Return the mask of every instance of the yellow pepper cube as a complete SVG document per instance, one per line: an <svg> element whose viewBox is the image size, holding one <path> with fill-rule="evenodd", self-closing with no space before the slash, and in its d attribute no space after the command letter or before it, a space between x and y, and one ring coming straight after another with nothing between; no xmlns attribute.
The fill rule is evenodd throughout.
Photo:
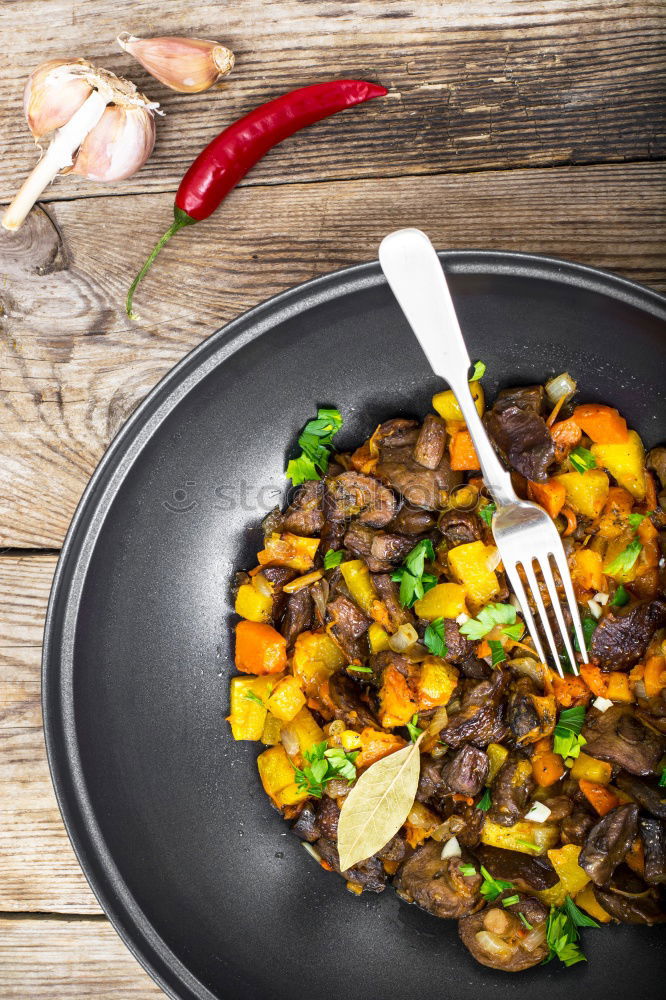
<svg viewBox="0 0 666 1000"><path fill-rule="evenodd" d="M486 817L481 834L481 841L487 845L516 851L533 856L537 856L545 854L547 850L555 845L559 839L559 828L558 824L536 823L525 820L519 821L510 827L505 827L495 823Z"/></svg>
<svg viewBox="0 0 666 1000"><path fill-rule="evenodd" d="M234 740L261 740L267 713L266 705L269 694L280 678L273 676L248 676L232 678L230 685L230 714L227 719L231 726Z"/></svg>
<svg viewBox="0 0 666 1000"><path fill-rule="evenodd" d="M592 884L588 883L576 896L574 901L578 907L586 912L600 923L609 923L611 920L611 915L604 910L598 902L595 897Z"/></svg>
<svg viewBox="0 0 666 1000"><path fill-rule="evenodd" d="M591 451L598 465L604 468L614 477L618 484L626 489L635 499L640 500L644 499L646 491L644 464L645 460L644 446L637 432L632 430L628 432L627 441L619 444L592 444Z"/></svg>
<svg viewBox="0 0 666 1000"><path fill-rule="evenodd" d="M293 737L297 740L300 752L302 755L314 745L323 742L324 738L324 733L315 720L310 711L306 708L302 708L294 718L284 726L282 731Z"/></svg>
<svg viewBox="0 0 666 1000"><path fill-rule="evenodd" d="M502 766L505 762L509 753L508 748L496 743L490 743L486 750L489 760L489 770L485 785L490 786Z"/></svg>
<svg viewBox="0 0 666 1000"><path fill-rule="evenodd" d="M340 739L343 749L347 752L349 752L361 749L361 739L360 734L352 730L346 730L342 732Z"/></svg>
<svg viewBox="0 0 666 1000"><path fill-rule="evenodd" d="M368 630L368 636L371 653L378 653L389 649L389 635L382 626L373 621Z"/></svg>
<svg viewBox="0 0 666 1000"><path fill-rule="evenodd" d="M341 572L352 598L366 614L372 615L373 605L378 598L368 567L362 560L351 560L342 563L340 567Z"/></svg>
<svg viewBox="0 0 666 1000"><path fill-rule="evenodd" d="M307 695L315 696L320 685L337 670L344 666L347 659L333 640L325 632L302 632L297 638L295 643L292 663L294 676L298 679Z"/></svg>
<svg viewBox="0 0 666 1000"><path fill-rule="evenodd" d="M564 902L567 895L573 897L583 889L590 880L588 874L578 865L578 859L581 849L579 845L567 844L560 848L548 850L547 854L559 877L559 881L553 887L535 893L546 905L561 906Z"/></svg>
<svg viewBox="0 0 666 1000"><path fill-rule="evenodd" d="M269 748L257 757L257 764L261 782L265 791L279 807L307 799L307 793L298 790L294 779L294 767L282 745L277 745Z"/></svg>
<svg viewBox="0 0 666 1000"><path fill-rule="evenodd" d="M422 662L418 682L418 705L419 711L426 711L447 704L458 683L458 672L452 665L437 657L428 657Z"/></svg>
<svg viewBox="0 0 666 1000"><path fill-rule="evenodd" d="M254 579L252 583L244 584L239 587L236 597L235 606L236 613L246 620L261 623L268 623L272 617L273 603L272 596L263 593L255 586Z"/></svg>
<svg viewBox="0 0 666 1000"><path fill-rule="evenodd" d="M270 712L278 719L285 722L290 722L305 705L306 700L297 679L293 676L289 675L279 682L269 697L267 705Z"/></svg>
<svg viewBox="0 0 666 1000"><path fill-rule="evenodd" d="M579 549L574 552L570 560L571 576L577 593L588 591L598 592L604 589L604 577L602 559L599 553L591 549Z"/></svg>
<svg viewBox="0 0 666 1000"><path fill-rule="evenodd" d="M274 746L280 743L281 731L283 723L268 711L261 737L261 742L267 746Z"/></svg>
<svg viewBox="0 0 666 1000"><path fill-rule="evenodd" d="M431 621L441 617L452 619L457 618L460 614L467 613L465 588L459 584L453 583L442 583L436 585L426 592L424 596L415 602L414 609L419 618Z"/></svg>
<svg viewBox="0 0 666 1000"><path fill-rule="evenodd" d="M599 516L606 502L609 491L609 482L608 477L602 469L589 469L582 473L574 472L566 473L553 477L565 487L567 503L577 513L590 518L595 518Z"/></svg>
<svg viewBox="0 0 666 1000"><path fill-rule="evenodd" d="M612 768L610 764L600 760L581 752L578 757L574 760L570 770L570 777L577 781L582 779L605 785L609 784L612 776Z"/></svg>
<svg viewBox="0 0 666 1000"><path fill-rule="evenodd" d="M494 570L489 568L489 560L494 551L491 546L486 546L481 540L453 547L449 552L448 557L449 567L453 576L465 589L468 598L472 605L474 611L491 600L499 591L499 582Z"/></svg>
<svg viewBox="0 0 666 1000"><path fill-rule="evenodd" d="M432 405L436 412L447 422L451 421L464 423L463 415L452 391L448 390L435 394L432 399ZM469 387L479 416L483 416L485 405L485 399L483 389L479 381L469 382Z"/></svg>

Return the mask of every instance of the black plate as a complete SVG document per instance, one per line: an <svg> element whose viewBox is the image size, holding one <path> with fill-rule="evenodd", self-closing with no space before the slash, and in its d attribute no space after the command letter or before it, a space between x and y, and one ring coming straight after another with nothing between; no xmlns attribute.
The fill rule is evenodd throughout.
<svg viewBox="0 0 666 1000"><path fill-rule="evenodd" d="M305 1000L331 996L384 1000L420 997L501 998L509 985L516 1000L542 992L549 997L631 995L636 998L654 994L660 955L658 929L619 927L584 933L588 964L568 970L556 963L510 978L477 965L458 941L455 922L440 921L399 901L393 891L357 898L346 892L342 880L319 869L271 808L258 783L254 744L234 744L224 720L231 669L230 584L235 568L252 565L260 541L259 520L283 492L285 453L318 404L337 404L345 417L342 445L361 441L383 417L426 412L433 391L439 388L374 262L324 277L271 300L214 334L167 376L133 415L106 453L77 511L60 560L49 609L44 650L44 712L48 752L61 809L83 869L104 908L130 949L172 996ZM468 252L442 255L471 356L487 361L487 392L510 382L534 382L566 369L579 380L582 397L616 404L651 446L665 434L654 413L661 395L666 302L656 294L620 279L562 262L522 255Z"/></svg>

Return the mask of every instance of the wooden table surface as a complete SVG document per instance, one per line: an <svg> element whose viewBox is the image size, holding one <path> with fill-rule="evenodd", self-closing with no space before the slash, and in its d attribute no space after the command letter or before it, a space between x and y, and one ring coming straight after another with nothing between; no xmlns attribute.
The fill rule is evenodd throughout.
<svg viewBox="0 0 666 1000"><path fill-rule="evenodd" d="M26 73L47 58L82 55L131 78L165 109L152 160L130 180L107 186L60 177L17 235L0 235L0 994L1 998L153 998L162 995L125 948L102 914L75 860L54 800L43 745L40 708L40 645L48 592L59 549L80 494L112 436L159 378L214 329L268 296L320 273L375 257L380 237L400 225L420 225L440 248L489 248L536 251L604 268L666 290L664 130L663 99L666 38L664 0L245 0L191 4L121 0L17 0L0 5L5 57L0 75L0 129L5 138L0 163L0 199L7 201L37 157L20 109ZM225 125L257 104L297 86L344 75L376 79L391 89L388 98L321 123L268 155L210 221L178 235L142 286L135 304L142 319L134 324L124 315L123 300L130 278L170 220L173 192L190 159ZM205 95L176 95L153 80L113 43L122 29L139 35L188 34L220 39L237 53L236 69L220 89Z"/></svg>

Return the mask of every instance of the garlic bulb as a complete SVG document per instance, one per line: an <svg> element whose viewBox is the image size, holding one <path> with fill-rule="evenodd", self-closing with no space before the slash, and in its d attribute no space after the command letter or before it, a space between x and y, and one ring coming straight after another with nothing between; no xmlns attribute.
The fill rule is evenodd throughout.
<svg viewBox="0 0 666 1000"><path fill-rule="evenodd" d="M165 85L180 93L196 93L208 90L231 71L235 60L233 52L217 42L184 37L161 37L142 39L123 32L117 39L119 45L141 63L148 72Z"/></svg>
<svg viewBox="0 0 666 1000"><path fill-rule="evenodd" d="M75 172L94 181L113 181L131 176L145 163L153 149L155 138L154 112L160 107L138 92L134 84L82 59L70 61L53 60L38 67L27 82L24 95L24 112L31 131L38 140L54 130L54 137L48 149L24 183L2 218L3 227L13 232L20 227L37 199L58 173Z"/></svg>

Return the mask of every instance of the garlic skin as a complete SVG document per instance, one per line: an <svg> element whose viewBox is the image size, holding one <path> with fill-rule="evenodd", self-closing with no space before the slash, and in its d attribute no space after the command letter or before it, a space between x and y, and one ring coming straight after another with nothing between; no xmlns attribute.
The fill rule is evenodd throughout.
<svg viewBox="0 0 666 1000"><path fill-rule="evenodd" d="M170 88L181 93L198 93L210 89L232 70L235 60L233 52L219 43L207 40L175 36L170 36L142 39L123 32L117 39L119 45L136 59L151 75Z"/></svg>
<svg viewBox="0 0 666 1000"><path fill-rule="evenodd" d="M154 114L160 106L138 92L134 84L81 59L70 61L53 60L39 67L30 77L24 94L24 111L33 135L38 139L53 130L53 140L3 215L1 222L5 230L14 231L21 226L33 205L58 173L74 172L96 181L112 181L129 177L144 164L152 151L155 140Z"/></svg>

